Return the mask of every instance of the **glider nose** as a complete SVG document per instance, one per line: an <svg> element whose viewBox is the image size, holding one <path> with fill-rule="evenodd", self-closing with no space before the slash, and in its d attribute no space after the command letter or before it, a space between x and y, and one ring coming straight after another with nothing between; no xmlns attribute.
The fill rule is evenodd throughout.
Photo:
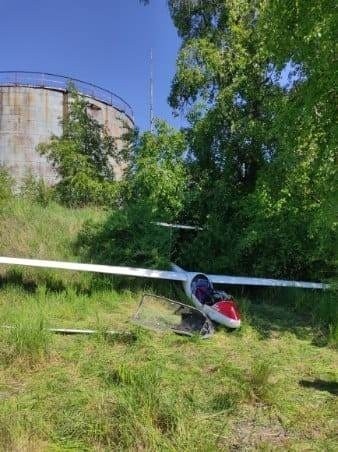
<svg viewBox="0 0 338 452"><path fill-rule="evenodd" d="M234 300L231 299L226 301L221 301L215 304L214 307L219 313L225 316L229 319L229 326L234 328L238 328L240 326L241 320L239 311L237 306Z"/></svg>

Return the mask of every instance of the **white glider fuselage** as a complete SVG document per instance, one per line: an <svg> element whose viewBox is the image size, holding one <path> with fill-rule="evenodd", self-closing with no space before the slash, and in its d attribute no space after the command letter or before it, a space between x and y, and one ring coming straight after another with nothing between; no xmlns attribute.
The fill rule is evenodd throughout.
<svg viewBox="0 0 338 452"><path fill-rule="evenodd" d="M206 314L211 320L232 329L240 328L241 322L237 308L235 308L235 313L233 307L229 305L234 303L232 299L220 301L210 305L201 302L196 295L193 289L193 283L196 278L203 278L208 281L212 288L212 285L210 280L207 275L196 272L186 272L181 268L174 264L172 264L172 269L179 274L181 272L186 275L186 280L181 282L188 298L192 300L193 304L200 310Z"/></svg>

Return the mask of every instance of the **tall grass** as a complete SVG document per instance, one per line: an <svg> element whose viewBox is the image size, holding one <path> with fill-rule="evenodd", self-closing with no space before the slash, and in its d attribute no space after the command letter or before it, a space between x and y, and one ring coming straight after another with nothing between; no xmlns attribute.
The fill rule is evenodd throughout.
<svg viewBox="0 0 338 452"><path fill-rule="evenodd" d="M0 286L0 324L11 328L0 328L0 450L73 450L170 451L259 450L267 444L282 450L334 450L334 395L298 384L302 380L336 380L334 351L327 347L318 347L307 337L299 337L290 325L295 313L299 314L309 329L321 324L330 345L337 339L334 293L326 292L318 294L299 290L257 293L256 300L248 299L242 302L244 325L243 330L231 335L221 328L209 341L193 340L168 334L161 335L132 326L129 321L137 307L141 294L129 280L129 290L116 290L116 280L58 271L43 271L29 268L12 270L1 268L2 282ZM0 207L0 253L5 255L72 260L80 259L72 245L83 222L92 216L100 217L106 214L89 209L69 210L50 202L46 206L12 198ZM93 337L72 337L54 336L47 331L48 327L96 328L103 333L109 329L133 333L109 340L104 333ZM164 283L156 289L175 298L182 296L173 286ZM258 327L260 314L265 314L263 329L275 327L276 335L261 335Z"/></svg>
<svg viewBox="0 0 338 452"><path fill-rule="evenodd" d="M70 289L58 293L41 287L37 292L28 292L14 285L8 285L0 291L0 322L14 325L16 329L3 330L1 338L0 395L0 450L119 450L193 450L202 451L226 449L228 444L235 444L240 450L250 446L259 450L260 438L269 441L277 420L271 414L276 412L292 426L290 445L300 436L304 437L306 445L312 444L313 438L307 430L308 426L324 429L315 439L321 448L326 447L326 430L334 409L329 395L308 392L297 383L307 375L326 379L323 370L332 374L334 368L333 351L326 347L319 348L288 333L273 341L261 339L249 323L242 333L229 335L221 330L210 341L194 341L169 334L160 335L134 327L127 320L136 309L140 294L102 290L89 295ZM46 326L63 326L88 327L133 332L133 341L117 340L109 341L102 335L87 337L72 337L54 336L46 332ZM256 428L258 433L251 444L245 442L246 421L259 407L263 407ZM243 439L236 439L237 421L243 430ZM278 429L275 440L281 448L284 444L278 438ZM300 414L305 406L307 414ZM308 420L303 426L303 416ZM314 404L316 413L312 416Z"/></svg>
<svg viewBox="0 0 338 452"><path fill-rule="evenodd" d="M272 388L270 380L272 373L272 367L270 362L266 360L259 359L255 361L250 370L247 380L253 395L255 398L264 402L269 402L271 399L271 392Z"/></svg>
<svg viewBox="0 0 338 452"><path fill-rule="evenodd" d="M0 207L0 255L6 256L56 260L75 261L80 260L74 249L74 242L83 223L90 218L101 218L106 213L93 209L81 209L75 210L67 209L54 202L44 206L38 203L12 197ZM88 274L58 270L11 267L0 266L0 282L13 282L30 287L34 290L39 284L46 284L49 288L57 290L64 290L67 286L72 285L80 290L90 290L92 276Z"/></svg>
<svg viewBox="0 0 338 452"><path fill-rule="evenodd" d="M315 329L320 336L322 344L330 343L331 346L337 346L338 342L337 338L338 324L338 291L334 280L330 285L330 289L322 290L313 290L294 288L248 288L235 290L241 298L241 309L244 317L250 320L256 309L258 312L261 306L270 306L272 310L276 307L282 309L282 314L284 318L284 326L289 322L290 327L294 322L295 318L302 318L303 322ZM275 323L276 319L271 317L271 324ZM245 293L245 298L242 297Z"/></svg>
<svg viewBox="0 0 338 452"><path fill-rule="evenodd" d="M48 332L44 313L36 306L34 310L31 305L26 306L24 304L19 311L9 313L1 315L0 319L1 323L0 328L0 360L4 365L9 365L18 360L22 362L26 362L29 366L33 365L40 360L48 356L52 340L52 335Z"/></svg>

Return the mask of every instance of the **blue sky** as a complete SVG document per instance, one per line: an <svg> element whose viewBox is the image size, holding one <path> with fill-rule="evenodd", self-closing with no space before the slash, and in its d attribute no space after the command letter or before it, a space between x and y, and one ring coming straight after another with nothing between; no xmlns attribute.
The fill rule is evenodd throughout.
<svg viewBox="0 0 338 452"><path fill-rule="evenodd" d="M165 0L153 0L149 6L140 5L138 0L46 0L2 0L0 20L0 49L1 59L0 70L16 70L39 71L67 75L100 85L115 92L124 98L133 108L137 125L143 130L149 128L149 63L150 49L153 47L155 84L155 115L164 118L177 127L181 126L181 118L173 118L171 110L167 103L171 79L174 72L176 55L179 47L179 40L169 15Z"/></svg>

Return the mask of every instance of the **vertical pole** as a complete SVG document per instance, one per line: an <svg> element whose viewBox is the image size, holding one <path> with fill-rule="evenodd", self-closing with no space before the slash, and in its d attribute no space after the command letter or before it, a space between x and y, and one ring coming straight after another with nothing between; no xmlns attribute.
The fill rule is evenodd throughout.
<svg viewBox="0 0 338 452"><path fill-rule="evenodd" d="M170 229L170 235L169 250L169 259L170 263L172 261L171 259L172 251L173 235L173 230L172 228L168 228Z"/></svg>
<svg viewBox="0 0 338 452"><path fill-rule="evenodd" d="M154 122L154 89L153 70L153 51L151 47L150 54L150 132L153 132Z"/></svg>

